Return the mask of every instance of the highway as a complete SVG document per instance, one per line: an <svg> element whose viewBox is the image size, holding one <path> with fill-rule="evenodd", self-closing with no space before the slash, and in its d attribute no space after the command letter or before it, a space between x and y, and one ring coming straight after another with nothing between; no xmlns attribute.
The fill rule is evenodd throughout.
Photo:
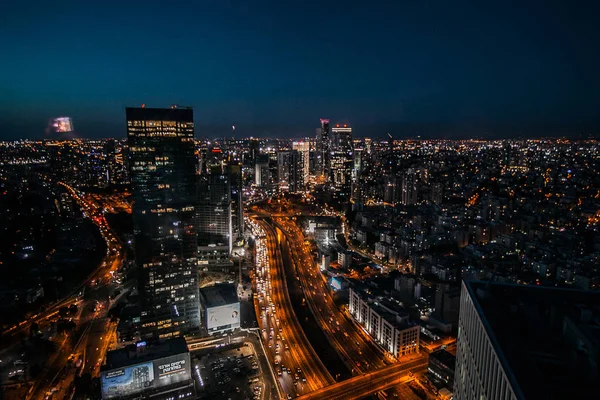
<svg viewBox="0 0 600 400"><path fill-rule="evenodd" d="M249 222L257 238L257 254L255 278L255 306L262 338L269 357L274 365L279 382L283 390L289 398L317 390L333 383L334 380L324 366L312 347L297 319L290 300L284 273L283 261L281 255L281 238L271 226L260 220L255 220Z"/></svg>
<svg viewBox="0 0 600 400"><path fill-rule="evenodd" d="M311 400L356 399L381 391L393 386L404 384L413 380L411 373L419 373L424 371L427 366L427 362L424 358L420 356L411 361L393 364L376 371L354 377L300 397L301 400Z"/></svg>
<svg viewBox="0 0 600 400"><path fill-rule="evenodd" d="M71 194L81 207L82 211L97 225L107 245L107 251L104 261L74 290L72 295L60 302L64 304L81 299L79 303L80 311L79 316L76 320L78 324L78 329L74 334L75 340L60 347L58 351L45 367L41 375L35 382L27 399L35 399L42 398L54 388L59 390L52 398L70 398L73 393L72 383L76 374L90 373L93 377L99 375L99 368L111 344L115 342L116 324L110 322L107 316L108 310L119 299L108 300L106 291L98 290L114 284L119 284L114 274L121 268L124 260L124 254L121 243L114 235L103 216L103 206L98 203L89 203L73 188L65 184L61 183ZM49 310L42 315L37 315L37 319L47 320L58 312ZM74 368L70 367L77 358L84 360L80 368Z"/></svg>
<svg viewBox="0 0 600 400"><path fill-rule="evenodd" d="M371 337L352 321L348 315L342 312L334 302L330 289L319 268L315 263L311 255L309 243L305 242L304 235L293 220L281 218L275 218L275 225L283 231L290 246L295 272L304 292L306 301L321 328L326 334L331 344L350 368L354 374L360 374L364 372L376 370L396 361L373 343Z"/></svg>

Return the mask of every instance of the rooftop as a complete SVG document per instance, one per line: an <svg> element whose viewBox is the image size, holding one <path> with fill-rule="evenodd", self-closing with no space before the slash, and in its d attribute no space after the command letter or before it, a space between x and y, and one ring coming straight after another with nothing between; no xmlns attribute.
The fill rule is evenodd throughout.
<svg viewBox="0 0 600 400"><path fill-rule="evenodd" d="M233 304L239 302L236 287L234 284L223 283L212 286L199 289L204 301L206 308L217 307L229 304Z"/></svg>
<svg viewBox="0 0 600 400"><path fill-rule="evenodd" d="M485 282L465 282L466 287L472 297L501 362L514 387L521 390L520 398L532 398L561 399L570 397L579 399L596 398L600 385L597 366L599 361L600 341L600 292L494 283L487 286Z"/></svg>
<svg viewBox="0 0 600 400"><path fill-rule="evenodd" d="M161 342L139 342L136 344L129 345L124 348L107 352L106 363L102 368L103 371L127 366L183 353L188 353L188 347L185 339L180 337L166 340Z"/></svg>
<svg viewBox="0 0 600 400"><path fill-rule="evenodd" d="M429 356L429 359L434 358L436 359L444 365L454 370L456 361L456 357L454 355L443 349L431 353Z"/></svg>

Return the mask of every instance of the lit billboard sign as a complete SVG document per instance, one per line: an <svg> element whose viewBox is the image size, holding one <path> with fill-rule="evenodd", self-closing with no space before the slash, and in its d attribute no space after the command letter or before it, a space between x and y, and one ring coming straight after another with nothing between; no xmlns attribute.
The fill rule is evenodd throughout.
<svg viewBox="0 0 600 400"><path fill-rule="evenodd" d="M207 311L207 328L209 331L219 329L227 329L239 327L240 321L240 304L238 303L229 304L221 306L208 308Z"/></svg>
<svg viewBox="0 0 600 400"><path fill-rule="evenodd" d="M111 399L123 397L138 393L148 389L154 389L184 381L191 379L191 370L189 353L185 353L176 355L112 370L102 372L101 377L103 399Z"/></svg>
<svg viewBox="0 0 600 400"><path fill-rule="evenodd" d="M73 130L73 126L72 121L70 117L58 117L53 120L52 126L54 127L55 131L61 133L72 132Z"/></svg>
<svg viewBox="0 0 600 400"><path fill-rule="evenodd" d="M331 286L336 290L342 290L342 285L339 279L335 277L332 277L331 280Z"/></svg>

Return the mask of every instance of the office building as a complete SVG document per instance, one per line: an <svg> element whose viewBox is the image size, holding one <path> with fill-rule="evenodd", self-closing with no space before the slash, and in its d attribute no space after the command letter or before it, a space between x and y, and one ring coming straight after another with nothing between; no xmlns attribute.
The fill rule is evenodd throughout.
<svg viewBox="0 0 600 400"><path fill-rule="evenodd" d="M164 338L197 331L200 327L199 300L197 280L197 236L195 222L196 189L193 110L188 108L155 109L151 108L126 108L129 152L129 165L133 196L134 247L141 307L141 335Z"/></svg>
<svg viewBox="0 0 600 400"><path fill-rule="evenodd" d="M316 166L317 174L327 180L329 179L330 159L330 123L328 119L321 119L321 128L317 131L316 150L317 157L316 160L317 168Z"/></svg>
<svg viewBox="0 0 600 400"><path fill-rule="evenodd" d="M203 288L200 290L202 302L204 326L209 335L218 334L227 331L232 331L240 327L240 303L238 298L236 286L233 284L225 283Z"/></svg>
<svg viewBox="0 0 600 400"><path fill-rule="evenodd" d="M408 313L398 304L391 300L371 298L363 292L349 288L349 311L354 320L363 326L370 336L388 352L395 357L399 358L410 354L419 352L420 326L410 321Z"/></svg>
<svg viewBox="0 0 600 400"><path fill-rule="evenodd" d="M233 239L236 240L242 236L244 229L242 194L242 185L243 187L241 166L237 163L230 163L227 167L227 171L229 176L230 188L232 224L232 231Z"/></svg>
<svg viewBox="0 0 600 400"><path fill-rule="evenodd" d="M258 139L251 138L249 141L248 146L248 164L251 166L255 165L257 157L259 156L260 152L260 143Z"/></svg>
<svg viewBox="0 0 600 400"><path fill-rule="evenodd" d="M231 251L233 242L231 189L230 186L230 178L228 174L219 174L216 170L215 173L200 177L198 186L197 223L198 245L201 247L225 247L228 255Z"/></svg>
<svg viewBox="0 0 600 400"><path fill-rule="evenodd" d="M598 337L600 330L600 293L596 292L522 285L462 281L454 388L455 398L467 400L494 399L594 399L600 391L600 379L598 367L600 348Z"/></svg>
<svg viewBox="0 0 600 400"><path fill-rule="evenodd" d="M283 192L295 193L303 188L303 183L302 174L303 166L300 154L297 150L283 150L277 152L277 156L278 186L280 191Z"/></svg>
<svg viewBox="0 0 600 400"><path fill-rule="evenodd" d="M349 200L351 192L352 176L352 171L354 166L352 128L345 125L336 124L331 130L330 151L330 181L333 185L336 195L343 200Z"/></svg>
<svg viewBox="0 0 600 400"><path fill-rule="evenodd" d="M102 366L100 374L102 400L115 399L151 399L156 400L191 399L196 398L190 355L185 338L174 338L159 342L139 342L118 350L108 351L106 357L106 364Z"/></svg>

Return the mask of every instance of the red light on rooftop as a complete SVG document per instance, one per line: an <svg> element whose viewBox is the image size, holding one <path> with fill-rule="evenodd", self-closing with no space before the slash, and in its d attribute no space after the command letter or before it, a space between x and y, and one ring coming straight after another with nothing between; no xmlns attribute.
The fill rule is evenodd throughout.
<svg viewBox="0 0 600 400"><path fill-rule="evenodd" d="M344 128L348 127L346 126L348 125L344 124Z"/></svg>
<svg viewBox="0 0 600 400"><path fill-rule="evenodd" d="M145 108L145 104L142 104L141 107L144 108Z"/></svg>
<svg viewBox="0 0 600 400"><path fill-rule="evenodd" d="M341 125L337 124L336 123L336 127L339 127Z"/></svg>

